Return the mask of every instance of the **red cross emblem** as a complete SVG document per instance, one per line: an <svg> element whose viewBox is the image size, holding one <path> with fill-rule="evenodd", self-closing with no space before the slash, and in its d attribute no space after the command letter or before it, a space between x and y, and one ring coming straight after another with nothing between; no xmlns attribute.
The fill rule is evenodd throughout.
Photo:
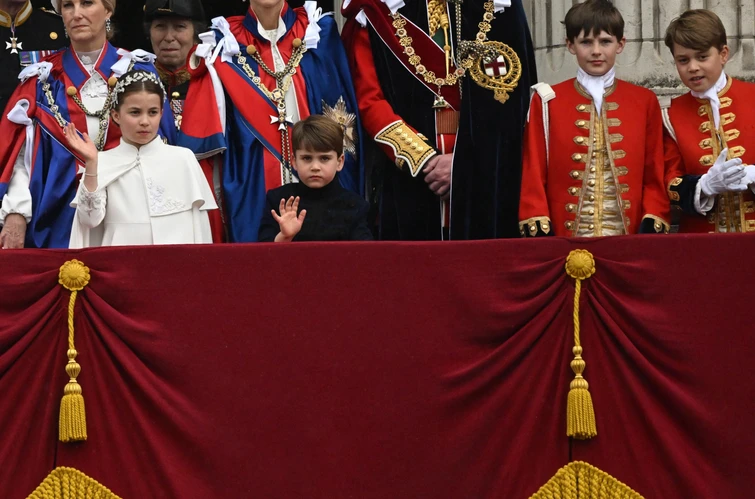
<svg viewBox="0 0 755 499"><path fill-rule="evenodd" d="M503 56L499 55L495 60L485 62L484 64L485 72L489 77L504 76L507 74L507 69L505 60Z"/></svg>

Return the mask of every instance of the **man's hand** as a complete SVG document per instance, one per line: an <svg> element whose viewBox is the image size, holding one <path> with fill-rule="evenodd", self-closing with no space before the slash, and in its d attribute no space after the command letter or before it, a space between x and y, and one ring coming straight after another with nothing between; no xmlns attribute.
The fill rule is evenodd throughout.
<svg viewBox="0 0 755 499"><path fill-rule="evenodd" d="M304 209L297 215L300 198L291 196L288 201L281 199L279 207L280 215L275 212L275 210L271 210L272 215L276 222L279 223L280 231L275 238L275 242L290 242L300 231L304 220L306 216L306 210Z"/></svg>
<svg viewBox="0 0 755 499"><path fill-rule="evenodd" d="M0 248L5 249L19 249L24 247L24 243L27 225L26 220L23 215L13 213L8 215L5 219L3 228L0 232Z"/></svg>
<svg viewBox="0 0 755 499"><path fill-rule="evenodd" d="M433 192L444 200L448 199L450 190L452 163L453 154L435 155L428 163L423 170L425 174L425 181Z"/></svg>

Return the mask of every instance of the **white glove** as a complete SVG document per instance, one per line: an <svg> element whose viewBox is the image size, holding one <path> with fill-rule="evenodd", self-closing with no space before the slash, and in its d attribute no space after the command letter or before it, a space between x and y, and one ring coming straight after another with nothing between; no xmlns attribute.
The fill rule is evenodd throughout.
<svg viewBox="0 0 755 499"><path fill-rule="evenodd" d="M745 175L741 181L740 180L739 186L744 188L741 190L745 190L749 187L755 188L755 165L748 165L743 167Z"/></svg>
<svg viewBox="0 0 755 499"><path fill-rule="evenodd" d="M745 172L740 158L729 160L725 160L729 149L723 149L713 166L701 177L699 181L703 193L707 196L712 196L731 191L741 192L747 189L746 185L743 187L741 183L745 176Z"/></svg>

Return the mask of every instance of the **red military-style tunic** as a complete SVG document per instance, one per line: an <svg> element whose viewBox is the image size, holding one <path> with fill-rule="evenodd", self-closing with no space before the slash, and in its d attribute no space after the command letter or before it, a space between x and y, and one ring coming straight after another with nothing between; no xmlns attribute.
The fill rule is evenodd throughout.
<svg viewBox="0 0 755 499"><path fill-rule="evenodd" d="M741 193L731 192L716 196L715 205L704 217L694 209L694 199L697 181L714 163L723 148L729 148L728 159L741 158L744 164L755 164L755 147L749 144L755 137L755 112L751 111L755 99L755 85L728 77L727 86L719 93L720 107L720 128L716 131L710 102L706 99L697 99L689 93L673 99L667 112L664 142L668 196L684 209L679 224L679 232L697 233L718 232L755 232L755 195L749 190Z"/></svg>
<svg viewBox="0 0 755 499"><path fill-rule="evenodd" d="M600 115L596 111L592 98L575 78L553 86L555 97L547 103L550 123L544 124L543 101L537 93L532 98L529 119L525 131L523 171L519 216L520 233L525 236L554 234L560 236L596 236L637 233L642 225L642 232L669 232L669 202L665 191L661 113L657 99L651 91L617 79L613 85L606 89ZM548 134L548 145L546 149L546 129Z"/></svg>

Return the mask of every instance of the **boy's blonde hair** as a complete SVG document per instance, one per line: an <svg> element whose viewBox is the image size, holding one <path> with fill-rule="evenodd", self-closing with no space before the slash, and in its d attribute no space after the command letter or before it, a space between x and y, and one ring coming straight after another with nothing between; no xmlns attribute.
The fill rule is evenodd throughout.
<svg viewBox="0 0 755 499"><path fill-rule="evenodd" d="M575 42L580 33L584 31L584 36L588 36L592 33L596 36L603 31L615 37L620 41L624 36L624 21L621 14L611 1L607 0L587 0L584 2L573 5L566 14L563 24L565 25L567 38L571 43Z"/></svg>
<svg viewBox="0 0 755 499"><path fill-rule="evenodd" d="M713 47L721 51L727 44L727 37L725 28L719 17L710 10L702 9L694 9L685 12L671 22L666 31L665 44L674 56L674 44L698 51L706 51Z"/></svg>

